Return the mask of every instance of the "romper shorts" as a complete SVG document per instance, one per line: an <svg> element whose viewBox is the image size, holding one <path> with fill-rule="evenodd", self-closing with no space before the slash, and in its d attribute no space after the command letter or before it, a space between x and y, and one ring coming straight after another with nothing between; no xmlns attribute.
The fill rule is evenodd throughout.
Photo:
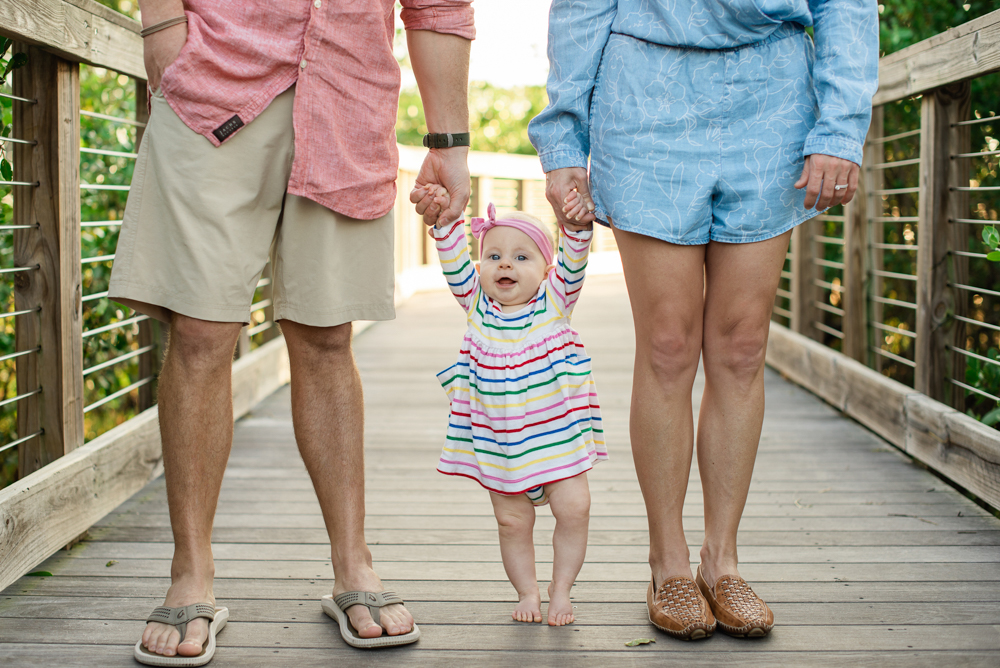
<svg viewBox="0 0 1000 668"><path fill-rule="evenodd" d="M250 323L250 309L256 286L270 254L272 265L274 319L327 328L356 320L386 320L394 318L393 212L374 220L358 220L337 213L313 201L286 193L294 152L293 108L294 86L274 99L258 117L218 148L185 125L159 93L152 95L150 118L139 151L119 239L109 289L109 298L167 323L174 313L208 321Z"/></svg>
<svg viewBox="0 0 1000 668"><path fill-rule="evenodd" d="M701 245L709 242L750 243L776 237L821 211L804 209L805 191L792 187L802 173L804 141L820 116L811 76L815 53L811 39L799 24L784 23L763 41L737 48L712 50L663 46L613 32L605 48L591 101L591 189L599 222L676 244Z"/></svg>

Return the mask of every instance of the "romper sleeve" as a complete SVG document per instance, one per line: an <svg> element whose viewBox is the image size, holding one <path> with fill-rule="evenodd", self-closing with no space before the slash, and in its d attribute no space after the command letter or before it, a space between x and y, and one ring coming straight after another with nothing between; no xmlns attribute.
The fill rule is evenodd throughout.
<svg viewBox="0 0 1000 668"><path fill-rule="evenodd" d="M611 27L617 11L618 0L553 0L549 15L548 42L547 50L550 67L547 84L549 102L546 108L529 123L528 132L531 141L538 153L545 172L568 167L586 167L590 149L589 134L591 97L604 48L611 34Z"/></svg>
<svg viewBox="0 0 1000 668"><path fill-rule="evenodd" d="M578 300L583 283L593 234L593 230L588 230L568 232L560 225L559 230L558 251L555 265L548 275L549 287L556 297L553 301L562 315L570 315Z"/></svg>
<svg viewBox="0 0 1000 668"><path fill-rule="evenodd" d="M479 290L479 278L468 251L464 219L460 219L448 227L441 228L433 227L429 228L429 233L436 241L436 246L443 273L451 291L466 313L474 306Z"/></svg>
<svg viewBox="0 0 1000 668"><path fill-rule="evenodd" d="M860 165L862 161L863 145L870 124L872 98L878 86L879 36L877 4L875 0L809 0L809 7L813 17L816 55L813 73L814 84L821 116L805 141L804 154L824 154L849 160Z"/></svg>

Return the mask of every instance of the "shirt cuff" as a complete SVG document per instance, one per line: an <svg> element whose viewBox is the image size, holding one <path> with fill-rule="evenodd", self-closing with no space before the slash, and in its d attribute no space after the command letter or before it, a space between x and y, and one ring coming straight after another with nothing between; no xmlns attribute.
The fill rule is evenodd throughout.
<svg viewBox="0 0 1000 668"><path fill-rule="evenodd" d="M427 7L404 7L400 14L406 30L425 30L445 34L452 34L470 40L475 39L474 13L471 5L466 2L458 2L452 5L442 5Z"/></svg>
<svg viewBox="0 0 1000 668"><path fill-rule="evenodd" d="M429 235L436 240L443 240L452 235L457 226L462 226L464 229L465 222L464 218L440 228L433 226L429 226L428 231Z"/></svg>
<svg viewBox="0 0 1000 668"><path fill-rule="evenodd" d="M811 136L806 139L802 155L823 154L848 160L860 166L862 162L863 150L863 144L848 138L836 136Z"/></svg>
<svg viewBox="0 0 1000 668"><path fill-rule="evenodd" d="M586 169L588 165L587 156L582 151L568 150L558 150L545 153L539 156L542 168L545 173L558 169L572 167L580 167Z"/></svg>
<svg viewBox="0 0 1000 668"><path fill-rule="evenodd" d="M577 230L570 230L563 227L563 235L569 240L586 244L589 244L593 236L593 229Z"/></svg>

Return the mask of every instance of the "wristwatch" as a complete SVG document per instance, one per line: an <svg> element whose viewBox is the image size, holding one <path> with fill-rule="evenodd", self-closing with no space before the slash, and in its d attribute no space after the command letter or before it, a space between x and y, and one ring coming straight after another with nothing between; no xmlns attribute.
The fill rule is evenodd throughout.
<svg viewBox="0 0 1000 668"><path fill-rule="evenodd" d="M467 132L463 133L431 133L423 135L423 146L434 149L439 148L446 148L460 146L470 146L470 133Z"/></svg>

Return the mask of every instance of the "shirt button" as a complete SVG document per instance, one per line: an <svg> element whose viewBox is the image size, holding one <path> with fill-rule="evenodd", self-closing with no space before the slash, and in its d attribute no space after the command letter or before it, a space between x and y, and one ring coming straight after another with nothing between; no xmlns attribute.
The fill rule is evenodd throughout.
<svg viewBox="0 0 1000 668"><path fill-rule="evenodd" d="M301 69L305 69L307 66L307 61L304 59L302 59L299 65Z"/></svg>
<svg viewBox="0 0 1000 668"><path fill-rule="evenodd" d="M315 0L314 5L314 7L318 9L321 8L322 4L322 0Z"/></svg>

